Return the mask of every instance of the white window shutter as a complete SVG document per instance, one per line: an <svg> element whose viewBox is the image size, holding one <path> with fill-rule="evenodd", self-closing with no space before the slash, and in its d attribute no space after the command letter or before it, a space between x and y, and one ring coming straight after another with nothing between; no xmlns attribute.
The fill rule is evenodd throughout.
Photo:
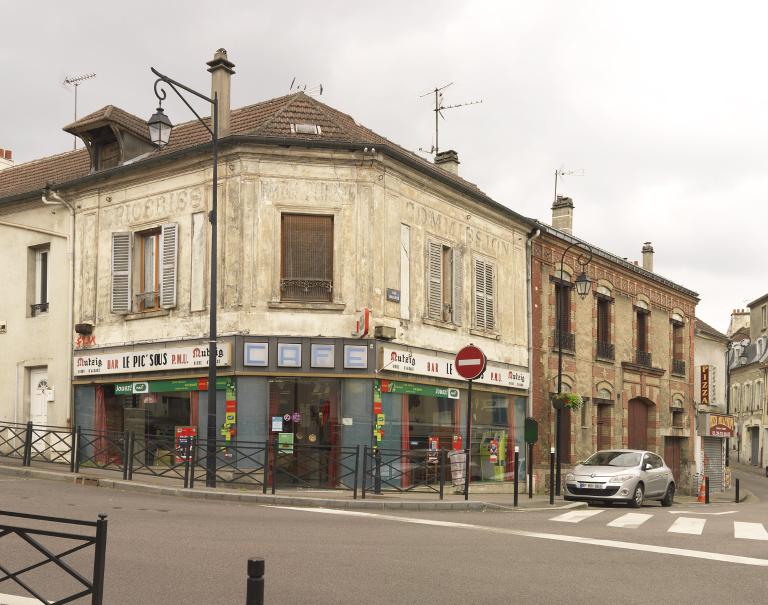
<svg viewBox="0 0 768 605"><path fill-rule="evenodd" d="M452 297L452 320L455 325L462 326L463 312L463 256L461 250L454 248L452 251L452 263L453 267L452 284L453 288Z"/></svg>
<svg viewBox="0 0 768 605"><path fill-rule="evenodd" d="M131 311L131 232L114 232L112 236L112 267L111 290L111 309L112 313L126 314Z"/></svg>
<svg viewBox="0 0 768 605"><path fill-rule="evenodd" d="M493 265L486 263L485 266L485 303L486 307L485 314L485 329L489 331L495 331L495 324L494 290L495 288L495 270Z"/></svg>
<svg viewBox="0 0 768 605"><path fill-rule="evenodd" d="M479 259L475 259L474 292L475 324L476 328L483 330L486 325L485 284L485 263Z"/></svg>
<svg viewBox="0 0 768 605"><path fill-rule="evenodd" d="M177 302L177 267L178 245L178 224L174 223L162 224L161 231L161 236L160 249L161 253L160 292L160 301L161 307L167 309L176 307Z"/></svg>
<svg viewBox="0 0 768 605"><path fill-rule="evenodd" d="M427 253L427 314L429 318L437 320L442 320L442 270L442 245L435 242L429 242Z"/></svg>

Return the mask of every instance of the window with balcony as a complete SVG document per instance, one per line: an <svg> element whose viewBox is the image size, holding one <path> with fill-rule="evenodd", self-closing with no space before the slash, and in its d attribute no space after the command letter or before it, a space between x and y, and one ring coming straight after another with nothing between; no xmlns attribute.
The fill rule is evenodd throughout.
<svg viewBox="0 0 768 605"><path fill-rule="evenodd" d="M611 300L605 296L597 295L597 355L598 359L609 360L613 360L615 356L614 346L612 341L610 315L611 305Z"/></svg>
<svg viewBox="0 0 768 605"><path fill-rule="evenodd" d="M333 261L334 217L327 215L283 214L281 218L281 278L280 282L281 300L286 301L315 302L332 302L333 292Z"/></svg>
<svg viewBox="0 0 768 605"><path fill-rule="evenodd" d="M643 366L652 367L652 360L649 345L650 311L646 308L637 306L635 311L636 317L636 363Z"/></svg>
<svg viewBox="0 0 768 605"><path fill-rule="evenodd" d="M685 375L686 367L684 356L684 325L681 321L673 319L671 323L672 327L672 374L683 376Z"/></svg>
<svg viewBox="0 0 768 605"><path fill-rule="evenodd" d="M571 352L575 351L575 335L571 330L571 293L572 289L571 284L560 280L554 281L555 295L555 315L554 348L557 349L561 346L563 350Z"/></svg>
<svg viewBox="0 0 768 605"><path fill-rule="evenodd" d="M49 306L48 292L49 276L49 268L50 246L44 245L30 248L31 260L32 260L29 277L29 281L31 286L28 290L32 295L29 299L30 309L30 316L34 317L48 312Z"/></svg>

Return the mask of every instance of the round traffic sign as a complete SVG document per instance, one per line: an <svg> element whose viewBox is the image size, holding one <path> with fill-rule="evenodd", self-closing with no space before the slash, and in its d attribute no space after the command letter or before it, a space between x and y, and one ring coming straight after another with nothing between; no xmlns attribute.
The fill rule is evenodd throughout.
<svg viewBox="0 0 768 605"><path fill-rule="evenodd" d="M482 375L486 368L487 359L484 353L477 347L473 345L469 345L462 348L456 355L454 364L457 372L461 377L467 380L473 380Z"/></svg>

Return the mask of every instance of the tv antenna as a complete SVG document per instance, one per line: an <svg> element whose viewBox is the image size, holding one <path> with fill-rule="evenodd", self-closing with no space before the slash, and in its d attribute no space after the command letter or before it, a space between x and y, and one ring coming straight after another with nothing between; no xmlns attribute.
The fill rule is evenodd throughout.
<svg viewBox="0 0 768 605"><path fill-rule="evenodd" d="M66 87L73 86L75 91L74 104L74 121L77 121L77 94L79 85L84 81L94 78L96 75L94 72L77 76L72 76L66 75L62 83ZM77 137L73 135L74 139L74 149L77 149Z"/></svg>
<svg viewBox="0 0 768 605"><path fill-rule="evenodd" d="M558 198L557 193L558 180L562 180L563 176L585 176L586 171L583 169L570 170L564 168L566 167L562 166L555 171L554 196L554 202L556 203Z"/></svg>
<svg viewBox="0 0 768 605"><path fill-rule="evenodd" d="M439 122L438 117L445 119L442 112L445 110L482 103L482 100L469 101L462 103L444 106L443 102L444 98L443 91L452 85L453 81L441 87L437 87L419 96L422 98L430 95L434 95L435 106L433 110L435 113L435 134L434 143L429 150L420 148L420 150L431 154L435 154L439 153Z"/></svg>
<svg viewBox="0 0 768 605"><path fill-rule="evenodd" d="M294 77L289 88L289 94L293 94L299 92L303 92L308 95L312 96L316 95L321 96L323 92L323 87L322 83L316 85L308 88L307 84L297 83L297 78Z"/></svg>

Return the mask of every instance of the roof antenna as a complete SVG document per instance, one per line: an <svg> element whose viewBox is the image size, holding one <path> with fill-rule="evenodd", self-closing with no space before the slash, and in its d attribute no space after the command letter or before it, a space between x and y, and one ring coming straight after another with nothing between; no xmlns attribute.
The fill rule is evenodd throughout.
<svg viewBox="0 0 768 605"><path fill-rule="evenodd" d="M435 155L439 153L439 124L438 117L445 119L442 113L444 110L482 103L484 100L476 100L447 106L443 105L443 91L454 83L450 82L442 87L438 87L419 96L422 98L434 94L435 106L433 110L435 113L435 132L434 143L429 150L421 148L418 150Z"/></svg>
<svg viewBox="0 0 768 605"><path fill-rule="evenodd" d="M308 88L307 83L297 83L296 79L298 78L294 77L289 88L289 94L294 94L298 92L303 92L308 95L313 96L321 96L323 93L323 86L321 83L314 86Z"/></svg>
<svg viewBox="0 0 768 605"><path fill-rule="evenodd" d="M586 172L584 169L566 170L562 164L561 167L555 171L554 196L554 203L556 203L558 198L557 192L558 180L562 180L563 176L585 176Z"/></svg>
<svg viewBox="0 0 768 605"><path fill-rule="evenodd" d="M77 76L72 76L66 75L62 83L66 87L73 86L75 91L74 106L74 121L77 121L77 94L79 85L84 81L94 78L97 75L94 73L90 73ZM77 150L77 137L73 134L74 142L74 149Z"/></svg>

